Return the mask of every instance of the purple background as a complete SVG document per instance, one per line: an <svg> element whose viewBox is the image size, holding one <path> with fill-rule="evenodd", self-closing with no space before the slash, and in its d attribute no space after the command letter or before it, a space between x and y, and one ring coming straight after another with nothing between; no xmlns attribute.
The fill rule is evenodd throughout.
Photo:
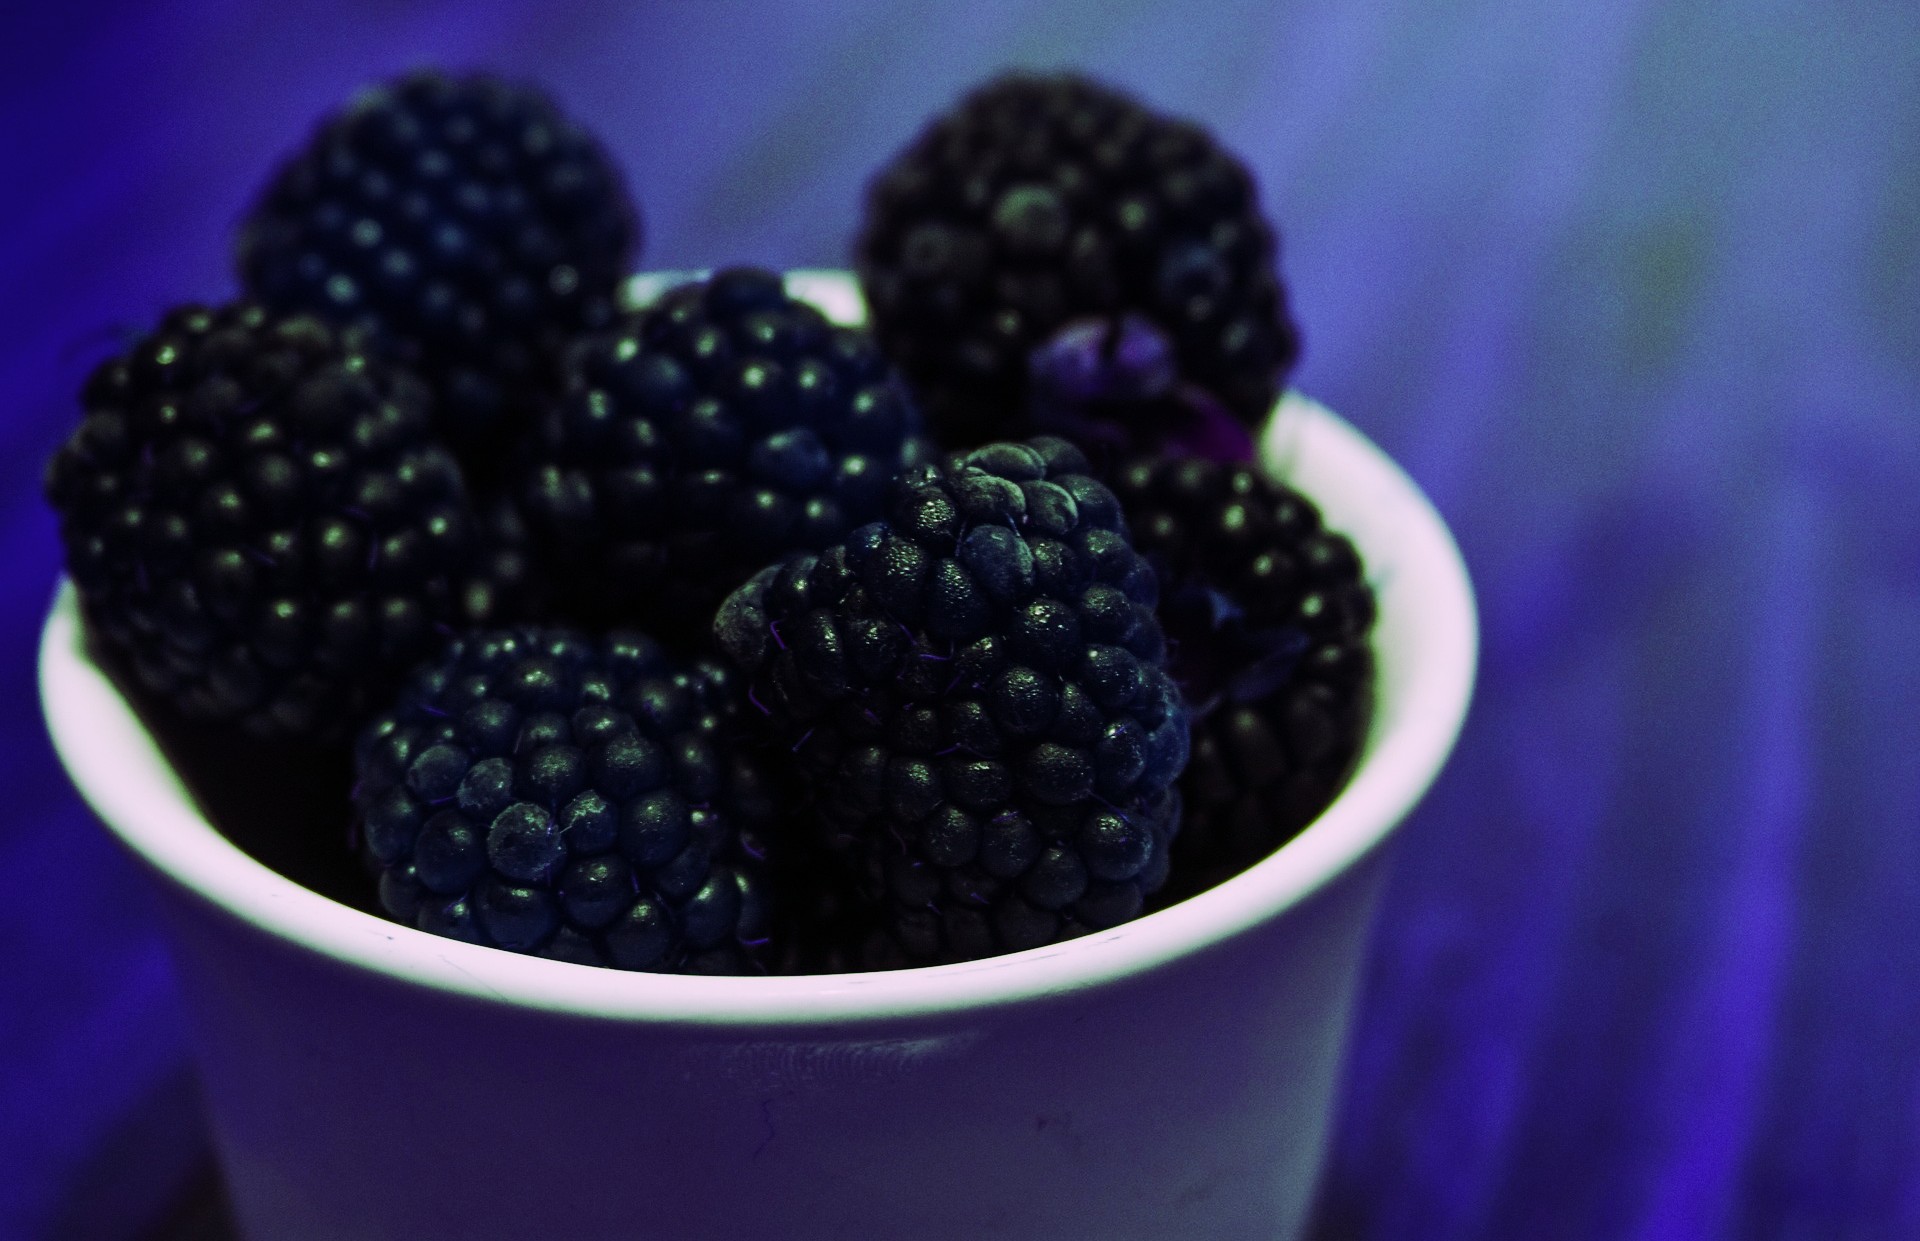
<svg viewBox="0 0 1920 1241"><path fill-rule="evenodd" d="M843 265L865 175L964 87L1004 64L1079 64L1210 125L1254 167L1285 238L1284 270L1309 342L1298 385L1347 414L1410 469L1455 527L1481 592L1486 642L1480 695L1457 759L1406 833L1374 947L1319 1230L1322 1238L1920 1237L1920 294L1920 8L1884 3L1412 3L1099 2L523 5L360 0L313 9L187 0L169 7L87 2L0 14L0 645L0 941L0 1236L109 1238L190 1229L210 1182L171 968L134 872L90 821L53 759L34 708L33 647L58 566L53 524L38 495L41 462L74 421L73 393L91 363L176 300L227 296L230 229L272 161L360 82L417 63L497 66L545 81L621 158L648 220L647 266Z"/></svg>

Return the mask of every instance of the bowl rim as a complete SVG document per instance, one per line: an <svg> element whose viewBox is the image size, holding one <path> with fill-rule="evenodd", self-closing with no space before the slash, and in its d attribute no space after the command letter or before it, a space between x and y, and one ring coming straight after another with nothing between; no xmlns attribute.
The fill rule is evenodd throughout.
<svg viewBox="0 0 1920 1241"><path fill-rule="evenodd" d="M1472 588L1457 545L1428 499L1392 460L1344 420L1298 392L1284 394L1261 438L1262 461L1320 505L1330 526L1355 540L1379 595L1381 619L1375 631L1380 690L1372 726L1352 779L1322 815L1274 854L1213 888L1119 926L1060 943L971 962L890 971L801 976L707 977L637 973L553 961L441 938L340 904L274 872L230 843L202 815L117 687L87 655L74 586L62 577L43 630L39 653L40 698L53 744L77 789L110 830L164 879L268 937L393 980L510 1006L618 1021L739 1026L846 1024L901 1019L1025 1001L1117 983L1158 969L1268 924L1358 866L1412 810L1443 767L1464 722L1476 673L1478 626ZM845 322L858 317L858 293L845 272L794 272L788 285ZM1391 508L1391 547L1366 527L1366 513ZM1381 635L1401 635L1390 649Z"/></svg>

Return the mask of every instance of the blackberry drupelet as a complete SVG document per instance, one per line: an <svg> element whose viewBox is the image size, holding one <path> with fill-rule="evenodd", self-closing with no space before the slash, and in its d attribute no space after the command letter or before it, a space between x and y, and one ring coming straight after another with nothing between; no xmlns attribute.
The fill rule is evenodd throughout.
<svg viewBox="0 0 1920 1241"><path fill-rule="evenodd" d="M739 267L670 291L655 306L579 344L569 356L564 395L542 422L522 494L524 511L560 587L566 613L590 623L637 625L670 640L705 640L718 602L754 572L791 551L821 549L880 514L885 484L911 457L916 420L903 388L865 333L833 326L814 308L787 296L779 275Z"/></svg>
<svg viewBox="0 0 1920 1241"><path fill-rule="evenodd" d="M369 90L322 124L308 146L279 170L240 232L238 267L247 293L277 310L314 312L334 322L368 329L377 343L433 386L441 429L476 476L492 479L538 394L551 386L559 348L573 335L611 322L620 286L638 250L639 223L618 171L597 143L538 90L484 75L458 77L425 70Z"/></svg>
<svg viewBox="0 0 1920 1241"><path fill-rule="evenodd" d="M474 518L459 468L431 432L425 392L414 380L361 354L356 343L311 317L276 318L257 305L177 309L128 354L99 366L82 391L85 420L47 466L46 493L58 513L68 566L95 632L124 657L141 685L191 719L228 722L256 735L329 739L357 728L362 712L460 620L470 586L485 600L485 567L475 562Z"/></svg>
<svg viewBox="0 0 1920 1241"><path fill-rule="evenodd" d="M1354 547L1343 535L1325 529L1312 501L1252 467L1200 460L1143 458L1120 472L1115 487L1141 550L1160 578L1160 617L1169 639L1171 668L1193 711L1192 760L1181 782L1187 817L1175 849L1173 897L1185 896L1228 878L1287 842L1326 808L1350 774L1371 717L1373 661L1369 638L1376 606Z"/></svg>
<svg viewBox="0 0 1920 1241"><path fill-rule="evenodd" d="M1250 427L1264 420L1299 349L1276 270L1276 239L1260 214L1248 171L1198 126L1157 114L1117 90L1074 74L1012 74L988 82L933 122L871 184L855 259L879 340L907 378L942 444L967 444L1026 432L1028 358L1062 330L1132 314L1151 322L1173 345L1180 373Z"/></svg>
<svg viewBox="0 0 1920 1241"><path fill-rule="evenodd" d="M415 676L394 707L371 723L356 746L356 807L363 853L379 874L380 904L393 919L439 935L581 963L655 972L755 972L763 949L767 900L758 839L774 812L763 780L735 741L734 675L713 663L678 663L650 638L627 632L593 640L564 630L524 627L470 633Z"/></svg>
<svg viewBox="0 0 1920 1241"><path fill-rule="evenodd" d="M780 739L791 746L826 848L843 859L885 931L869 945L864 964L877 967L966 959L1026 948L1126 921L1165 880L1180 803L1173 785L1188 756L1186 712L1165 669L1152 569L1133 551L1118 503L1068 442L1045 436L1028 443L997 443L904 473L890 488L885 516L819 554L801 553L764 570L727 600L715 620L716 637L753 680L753 693Z"/></svg>

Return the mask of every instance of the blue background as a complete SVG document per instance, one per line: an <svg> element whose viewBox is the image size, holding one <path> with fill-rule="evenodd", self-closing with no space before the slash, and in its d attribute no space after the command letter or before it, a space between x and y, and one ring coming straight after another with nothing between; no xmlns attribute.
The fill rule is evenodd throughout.
<svg viewBox="0 0 1920 1241"><path fill-rule="evenodd" d="M231 229L272 162L359 83L419 63L499 67L544 81L621 159L648 221L647 266L844 265L865 176L963 88L1006 64L1081 65L1210 126L1257 171L1308 347L1297 385L1345 413L1409 468L1455 528L1481 592L1486 640L1480 695L1455 762L1405 833L1373 950L1320 1217L1322 1238L1920 1237L1920 296L1920 8L1907 3L1608 0L1250 3L820 0L803 5L340 2L309 8L188 0L171 6L86 2L0 16L0 944L0 1237L117 1237L192 1227L210 1184L172 971L137 878L67 787L37 720L31 663L59 554L37 481L89 366L174 301L227 297Z"/></svg>

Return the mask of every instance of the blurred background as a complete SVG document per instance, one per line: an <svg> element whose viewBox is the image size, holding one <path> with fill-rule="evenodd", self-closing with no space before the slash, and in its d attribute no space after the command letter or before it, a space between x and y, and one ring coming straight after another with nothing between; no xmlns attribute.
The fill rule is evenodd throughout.
<svg viewBox="0 0 1920 1241"><path fill-rule="evenodd" d="M1307 344L1296 385L1345 414L1407 467L1454 527L1480 591L1486 641L1479 696L1455 760L1405 833L1376 932L1315 1233L1320 1238L1920 1237L1920 6L1869 2L1173 2L1169 0L588 4L347 0L311 7L205 0L160 5L90 2L0 9L0 946L0 1237L218 1237L218 1207L172 971L137 874L90 819L55 762L37 713L33 650L59 565L39 472L76 417L73 395L90 366L176 301L229 297L231 231L271 166L359 84L413 66L494 67L539 80L622 161L646 219L645 266L844 266L867 175L964 89L1003 66L1080 66L1210 127L1253 168L1283 239L1282 268Z"/></svg>

